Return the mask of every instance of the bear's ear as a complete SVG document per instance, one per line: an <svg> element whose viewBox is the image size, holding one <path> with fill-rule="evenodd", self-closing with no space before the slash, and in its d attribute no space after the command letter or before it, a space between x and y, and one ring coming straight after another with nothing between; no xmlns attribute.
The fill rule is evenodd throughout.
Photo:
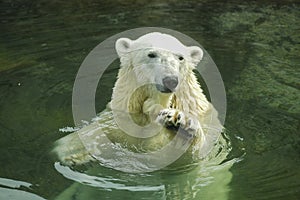
<svg viewBox="0 0 300 200"><path fill-rule="evenodd" d="M121 38L117 40L115 46L118 56L120 57L129 52L132 42L133 41L127 38Z"/></svg>
<svg viewBox="0 0 300 200"><path fill-rule="evenodd" d="M190 46L192 47L188 47L190 57L191 57L193 63L196 65L200 62L203 56L203 52L201 48L197 46Z"/></svg>

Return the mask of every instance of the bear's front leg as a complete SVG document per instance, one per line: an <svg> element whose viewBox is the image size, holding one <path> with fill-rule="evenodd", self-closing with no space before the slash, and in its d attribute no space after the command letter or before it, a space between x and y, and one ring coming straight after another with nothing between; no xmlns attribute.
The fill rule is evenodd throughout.
<svg viewBox="0 0 300 200"><path fill-rule="evenodd" d="M178 130L180 127L184 130L189 134L193 136L198 136L198 133L202 131L201 125L200 125L199 121L191 116L187 116L182 112L176 109L164 109L159 112L159 113L156 119L156 122L160 124L169 129Z"/></svg>

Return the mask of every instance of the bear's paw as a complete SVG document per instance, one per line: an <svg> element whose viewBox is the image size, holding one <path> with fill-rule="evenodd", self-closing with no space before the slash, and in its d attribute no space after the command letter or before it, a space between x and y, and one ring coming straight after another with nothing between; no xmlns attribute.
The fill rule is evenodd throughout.
<svg viewBox="0 0 300 200"><path fill-rule="evenodd" d="M164 109L160 111L156 119L156 122L160 124L169 129L177 130L180 128L186 131L190 134L195 136L196 132L200 129L201 129L199 121L195 119L195 118L191 116L187 116L182 112L176 109Z"/></svg>

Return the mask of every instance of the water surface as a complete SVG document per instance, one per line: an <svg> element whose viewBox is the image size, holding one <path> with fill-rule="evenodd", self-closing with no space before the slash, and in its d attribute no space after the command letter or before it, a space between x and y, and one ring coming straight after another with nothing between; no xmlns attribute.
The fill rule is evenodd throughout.
<svg viewBox="0 0 300 200"><path fill-rule="evenodd" d="M131 199L296 199L300 196L300 138L299 134L300 88L299 44L300 40L300 16L299 3L295 1L248 1L243 3L236 1L164 1L139 2L133 1L80 1L72 2L58 1L12 1L4 0L0 3L0 156L0 199L7 199L9 194L11 199L35 199L51 199L62 193L66 188L73 187L78 191L76 198L122 199L127 197ZM232 151L226 158L229 162L237 158L242 159L229 166L216 160L208 165L202 164L198 170L133 175L99 167L87 169L68 169L55 163L48 154L53 142L66 134L58 130L64 127L74 127L71 109L72 86L78 69L85 56L98 44L109 36L128 29L145 26L155 26L174 29L190 36L204 46L219 67L226 88L228 104L226 123L226 133L231 141ZM119 64L115 62L102 79L97 92L97 110L101 111L109 100Z"/></svg>

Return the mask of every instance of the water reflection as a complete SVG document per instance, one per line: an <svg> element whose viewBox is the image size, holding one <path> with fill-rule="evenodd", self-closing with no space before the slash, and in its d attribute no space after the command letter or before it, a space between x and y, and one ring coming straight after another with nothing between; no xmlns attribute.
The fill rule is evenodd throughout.
<svg viewBox="0 0 300 200"><path fill-rule="evenodd" d="M228 96L228 111L225 126L228 129L233 148L229 157L239 157L241 148L247 152L243 161L235 164L230 170L232 177L230 185L229 199L298 199L300 182L299 133L299 26L299 1L293 0L275 1L271 0L242 2L233 0L227 1L147 1L146 6L144 1L82 1L70 2L57 0L53 1L19 1L1 0L0 5L0 121L0 157L1 163L0 176L32 183L35 187L30 191L46 198L56 196L74 182L65 178L55 170L47 155L49 147L55 140L64 136L57 129L67 126L73 126L71 111L71 93L75 75L83 59L94 46L109 36L126 29L144 26L160 26L178 30L196 39L206 48L218 66L225 84ZM168 196L164 193L132 193L123 191L100 191L93 187L80 185L86 189L85 194L97 192L102 194L95 199L107 196L118 198L122 197L130 199L139 195L151 199L162 199ZM107 89L97 91L97 111L102 110L110 97L116 71L110 70L101 82ZM182 183L174 176L164 175L164 181L173 180L164 187L169 189L171 196L189 193L190 189L185 189L184 184L189 185L182 173ZM0 191L0 195L7 194L14 189L5 189ZM124 174L122 180L128 180L132 176ZM235 135L245 140L234 140ZM195 190L201 188L201 180ZM216 189L209 192L218 194ZM191 180L197 178L195 173Z"/></svg>
<svg viewBox="0 0 300 200"><path fill-rule="evenodd" d="M69 168L56 163L55 167L57 171L67 178L75 181L75 183L68 188L56 198L56 200L81 199L96 199L100 197L103 198L116 199L120 198L141 199L168 199L172 200L193 199L218 199L223 200L228 198L230 188L228 184L231 181L232 175L229 170L233 163L238 162L237 158L222 164L210 163L210 165L201 165L189 170L185 169L172 171L163 171L147 174L127 174L113 170L97 166L88 170L83 173Z"/></svg>
<svg viewBox="0 0 300 200"><path fill-rule="evenodd" d="M44 200L44 198L43 198L24 190L25 189L30 191L32 184L26 182L15 180L3 178L0 178L0 199L4 199L23 200Z"/></svg>

